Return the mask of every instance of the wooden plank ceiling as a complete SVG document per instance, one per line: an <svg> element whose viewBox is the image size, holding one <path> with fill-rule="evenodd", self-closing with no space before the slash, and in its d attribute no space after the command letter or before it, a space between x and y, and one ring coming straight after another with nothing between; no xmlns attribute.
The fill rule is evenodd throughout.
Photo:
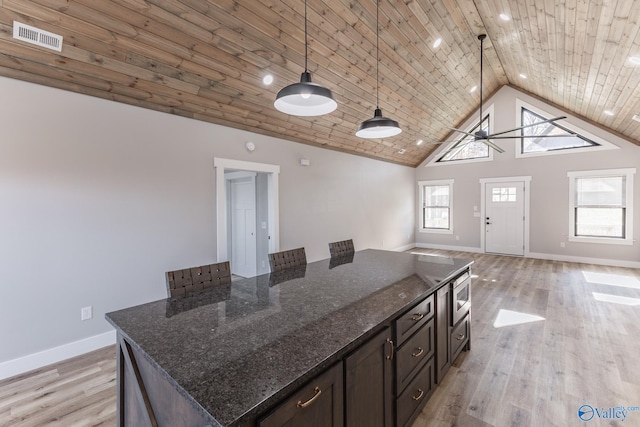
<svg viewBox="0 0 640 427"><path fill-rule="evenodd" d="M0 0L0 75L219 124L411 166L416 166L450 135L446 126L459 126L479 106L479 91L469 92L479 81L479 34L485 33L484 98L507 83L547 100L636 142L640 139L640 124L630 118L640 112L640 66L631 64L630 56L640 57L640 7L633 7L634 0L380 0L380 105L384 115L399 121L404 133L384 140L363 140L353 135L359 123L373 116L376 99L376 0L308 0L309 70L314 81L331 89L340 107L333 113L312 119L284 115L272 106L280 88L298 81L304 66L304 0ZM13 20L64 36L62 53L48 50L12 39ZM275 83L266 87L261 80L265 74L273 74ZM511 17L507 22L498 17L501 12ZM440 37L443 42L435 49L432 44Z"/></svg>

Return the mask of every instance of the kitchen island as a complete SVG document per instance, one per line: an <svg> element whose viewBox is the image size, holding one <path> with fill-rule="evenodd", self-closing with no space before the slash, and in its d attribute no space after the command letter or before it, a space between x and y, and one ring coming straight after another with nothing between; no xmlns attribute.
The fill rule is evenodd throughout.
<svg viewBox="0 0 640 427"><path fill-rule="evenodd" d="M326 405L330 421L320 421L318 425L358 425L348 420L372 417L381 425L403 425L413 418L418 406L406 408L402 401L405 394L422 406L433 388L439 371L449 365L462 348L469 348L470 260L365 249L345 258L329 259L311 263L304 268L239 280L209 291L153 302L106 314L107 320L116 328L118 336L118 421L120 426L156 425L215 426L271 426L291 416L288 401L294 396L294 406L303 410L314 405ZM379 410L359 410L360 403L377 406L377 402L360 402L353 390L371 394L368 398L382 399ZM313 382L330 372L332 376L331 389L323 390ZM456 291L464 282L467 296L456 302ZM400 365L405 347L409 365ZM380 365L379 375L370 368ZM441 341L448 348L436 348ZM298 391L306 398L296 398Z"/></svg>

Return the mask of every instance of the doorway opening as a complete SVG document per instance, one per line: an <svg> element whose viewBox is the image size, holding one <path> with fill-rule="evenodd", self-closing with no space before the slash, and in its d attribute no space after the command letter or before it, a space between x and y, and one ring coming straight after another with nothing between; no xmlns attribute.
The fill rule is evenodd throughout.
<svg viewBox="0 0 640 427"><path fill-rule="evenodd" d="M279 247L278 177L280 166L215 158L214 165L216 172L216 217L217 262L230 261L233 274L244 277L250 277L269 272L268 253L278 251Z"/></svg>

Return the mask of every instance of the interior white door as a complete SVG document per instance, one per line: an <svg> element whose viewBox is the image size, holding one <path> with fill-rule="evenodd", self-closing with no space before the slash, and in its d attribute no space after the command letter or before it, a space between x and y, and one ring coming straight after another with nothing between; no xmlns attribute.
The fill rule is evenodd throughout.
<svg viewBox="0 0 640 427"><path fill-rule="evenodd" d="M255 178L253 177L235 179L230 181L231 205L231 269L233 274L244 277L252 277L256 276L256 209Z"/></svg>
<svg viewBox="0 0 640 427"><path fill-rule="evenodd" d="M485 251L491 253L514 255L524 255L524 234L525 229L524 208L524 182L520 181L506 182L485 183Z"/></svg>

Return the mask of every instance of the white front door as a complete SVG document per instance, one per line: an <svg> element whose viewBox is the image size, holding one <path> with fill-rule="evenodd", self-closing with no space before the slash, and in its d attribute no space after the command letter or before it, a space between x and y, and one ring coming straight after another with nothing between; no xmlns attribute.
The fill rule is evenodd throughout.
<svg viewBox="0 0 640 427"><path fill-rule="evenodd" d="M524 255L525 218L524 209L524 193L525 183L520 181L512 182L485 182L485 252L512 255Z"/></svg>
<svg viewBox="0 0 640 427"><path fill-rule="evenodd" d="M256 204L255 177L243 178L230 180L231 212L231 267L232 273L244 277L254 277L256 274Z"/></svg>

